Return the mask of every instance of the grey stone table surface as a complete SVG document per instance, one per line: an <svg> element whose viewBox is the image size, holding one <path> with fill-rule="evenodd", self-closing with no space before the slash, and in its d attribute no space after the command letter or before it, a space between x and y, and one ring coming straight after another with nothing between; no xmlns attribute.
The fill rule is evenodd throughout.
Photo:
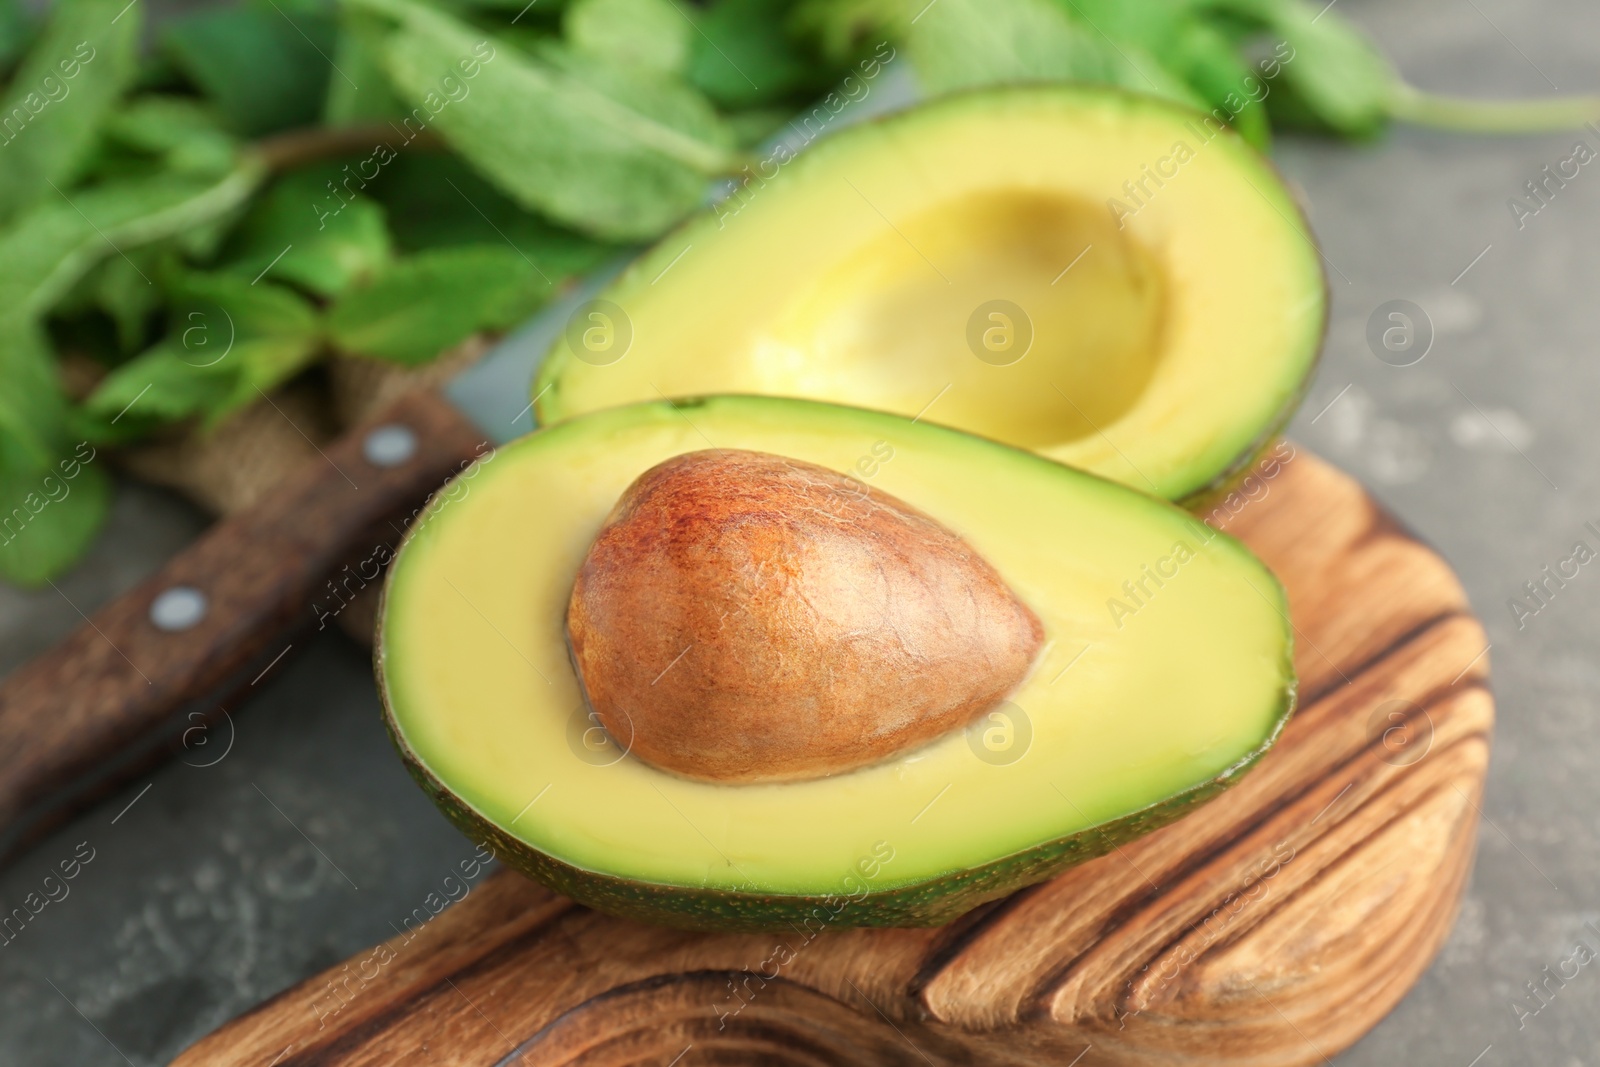
<svg viewBox="0 0 1600 1067"><path fill-rule="evenodd" d="M1588 131L1489 140L1402 129L1370 146L1287 140L1276 151L1285 172L1304 189L1329 262L1333 312L1325 359L1293 435L1360 477L1401 519L1454 563L1490 633L1498 718L1478 858L1460 920L1438 960L1393 1013L1338 1061L1342 1064L1575 1065L1600 1063L1600 968L1583 967L1541 1005L1525 987L1571 956L1586 922L1600 922L1600 734L1594 727L1600 679L1600 566L1585 567L1536 613L1513 611L1523 584L1596 537L1583 524L1600 520L1600 317L1600 167L1585 167L1520 227L1506 202L1581 141L1600 150L1600 136ZM163 1064L194 1038L289 984L384 937L472 851L404 775L381 728L366 652L330 632L264 682L259 697L234 711L232 749L211 767L219 746L156 770L42 842L0 874L0 903L12 907L62 861L89 854L65 899L52 903L0 952L0 1066ZM1600 9L1582 0L1347 0L1339 9L1364 23L1418 85L1467 94L1532 95L1600 88ZM71 628L85 610L135 582L200 529L201 518L165 494L122 486L110 527L87 562L53 591L0 590L0 670L9 670ZM1421 362L1399 368L1376 358L1365 338L1374 309L1395 298L1419 304L1433 324L1433 345Z"/></svg>

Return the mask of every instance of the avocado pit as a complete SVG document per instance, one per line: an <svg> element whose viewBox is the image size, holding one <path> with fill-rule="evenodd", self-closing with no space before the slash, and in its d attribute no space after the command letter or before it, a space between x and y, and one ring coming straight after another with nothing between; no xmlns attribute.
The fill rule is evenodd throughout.
<svg viewBox="0 0 1600 1067"><path fill-rule="evenodd" d="M729 783L815 778L874 763L964 726L1002 700L1024 680L1043 642L1043 625L989 564L958 535L903 501L821 466L759 451L713 450L681 454L652 467L630 485L610 513L579 569L567 608L567 640L589 703L612 737L632 738L631 752L650 764L692 778Z"/></svg>

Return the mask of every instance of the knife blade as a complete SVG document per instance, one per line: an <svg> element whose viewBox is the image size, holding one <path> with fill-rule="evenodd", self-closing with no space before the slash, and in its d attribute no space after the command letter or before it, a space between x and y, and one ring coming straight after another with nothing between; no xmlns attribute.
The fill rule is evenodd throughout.
<svg viewBox="0 0 1600 1067"><path fill-rule="evenodd" d="M530 391L533 373L571 315L621 267L618 262L565 293L438 390L408 393L324 449L323 460L308 462L254 506L219 520L150 577L100 608L54 647L0 680L0 861L10 857L36 837L162 758L184 751L185 740L263 682L311 632L326 625L336 593L327 583L337 573L345 591L381 580L380 568L397 547L407 522L431 492L496 446L534 429Z"/></svg>

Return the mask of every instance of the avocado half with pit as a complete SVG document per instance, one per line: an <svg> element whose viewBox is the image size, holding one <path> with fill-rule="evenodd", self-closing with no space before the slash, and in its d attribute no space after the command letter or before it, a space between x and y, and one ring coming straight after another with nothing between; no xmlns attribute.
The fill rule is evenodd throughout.
<svg viewBox="0 0 1600 1067"><path fill-rule="evenodd" d="M442 492L413 526L389 574L375 655L388 726L409 769L447 816L510 865L589 906L650 921L716 930L933 925L1168 823L1235 781L1269 747L1292 709L1295 687L1285 593L1245 546L1168 503L1020 449L887 413L788 398L724 396L617 407L550 426L499 449Z"/></svg>
<svg viewBox="0 0 1600 1067"><path fill-rule="evenodd" d="M1196 502L1230 482L1289 419L1307 384L1324 334L1325 288L1320 259L1300 210L1269 162L1214 118L1106 86L1042 84L958 94L824 136L792 157L783 149L744 175L736 192L664 239L577 313L551 349L534 388L541 424L628 402L712 393L789 395L882 409L953 426L1030 450L1174 501Z"/></svg>

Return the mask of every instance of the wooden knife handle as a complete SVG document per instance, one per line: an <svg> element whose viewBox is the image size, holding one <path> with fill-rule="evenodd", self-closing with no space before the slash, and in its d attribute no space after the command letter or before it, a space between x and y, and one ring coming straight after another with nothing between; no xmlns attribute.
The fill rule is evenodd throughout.
<svg viewBox="0 0 1600 1067"><path fill-rule="evenodd" d="M49 824L123 781L159 757L186 716L217 714L216 701L242 689L286 647L293 631L324 626L359 585L382 580L378 571L398 545L408 519L429 493L492 446L482 432L435 392L408 393L333 445L254 506L221 520L146 581L97 611L58 645L0 680L0 853L9 852Z"/></svg>

